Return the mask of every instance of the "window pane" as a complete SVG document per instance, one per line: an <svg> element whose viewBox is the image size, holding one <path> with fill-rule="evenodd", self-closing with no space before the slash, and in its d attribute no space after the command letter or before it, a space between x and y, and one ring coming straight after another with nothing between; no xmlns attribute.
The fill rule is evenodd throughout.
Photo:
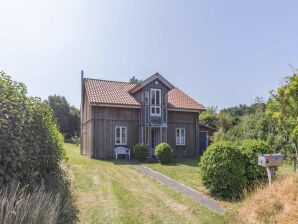
<svg viewBox="0 0 298 224"><path fill-rule="evenodd" d="M176 129L176 145L179 145L180 143L180 129Z"/></svg>
<svg viewBox="0 0 298 224"><path fill-rule="evenodd" d="M185 143L185 129L181 129L181 144L184 145Z"/></svg>
<svg viewBox="0 0 298 224"><path fill-rule="evenodd" d="M181 144L184 145L185 143L185 129L181 129Z"/></svg>
<svg viewBox="0 0 298 224"><path fill-rule="evenodd" d="M145 144L148 145L149 145L149 128L147 127L145 127Z"/></svg>
<svg viewBox="0 0 298 224"><path fill-rule="evenodd" d="M115 131L116 131L116 138L115 142L118 144L120 144L120 127L117 127Z"/></svg>
<svg viewBox="0 0 298 224"><path fill-rule="evenodd" d="M151 113L154 114L155 114L155 107L152 107L151 110L152 110Z"/></svg>
<svg viewBox="0 0 298 224"><path fill-rule="evenodd" d="M156 90L156 105L160 105L160 91Z"/></svg>
<svg viewBox="0 0 298 224"><path fill-rule="evenodd" d="M167 101L167 97L166 94L167 93L163 94L163 105L166 105Z"/></svg>
<svg viewBox="0 0 298 224"><path fill-rule="evenodd" d="M149 103L149 91L145 91L145 104L148 105Z"/></svg>
<svg viewBox="0 0 298 224"><path fill-rule="evenodd" d="M157 107L156 110L156 114L160 114L160 107Z"/></svg>
<svg viewBox="0 0 298 224"><path fill-rule="evenodd" d="M127 135L126 131L127 133L127 129L124 127L122 127L122 144L126 144L126 139Z"/></svg>
<svg viewBox="0 0 298 224"><path fill-rule="evenodd" d="M155 105L155 96L156 98L155 93L156 93L155 90L151 90L151 104L154 105Z"/></svg>

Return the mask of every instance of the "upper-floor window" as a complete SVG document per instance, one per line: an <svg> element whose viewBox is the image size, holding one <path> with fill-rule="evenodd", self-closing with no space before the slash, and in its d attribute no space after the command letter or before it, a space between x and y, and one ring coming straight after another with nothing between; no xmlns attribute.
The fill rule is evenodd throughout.
<svg viewBox="0 0 298 224"><path fill-rule="evenodd" d="M163 105L165 106L167 103L167 93L164 93L163 96Z"/></svg>
<svg viewBox="0 0 298 224"><path fill-rule="evenodd" d="M185 145L185 129L183 128L177 128L176 131L176 145Z"/></svg>
<svg viewBox="0 0 298 224"><path fill-rule="evenodd" d="M115 144L118 145L126 145L127 143L127 127L123 126L116 126L115 129Z"/></svg>
<svg viewBox="0 0 298 224"><path fill-rule="evenodd" d="M151 116L161 116L161 90L159 89L152 89L150 90L151 94Z"/></svg>
<svg viewBox="0 0 298 224"><path fill-rule="evenodd" d="M145 105L149 105L149 91L145 91Z"/></svg>

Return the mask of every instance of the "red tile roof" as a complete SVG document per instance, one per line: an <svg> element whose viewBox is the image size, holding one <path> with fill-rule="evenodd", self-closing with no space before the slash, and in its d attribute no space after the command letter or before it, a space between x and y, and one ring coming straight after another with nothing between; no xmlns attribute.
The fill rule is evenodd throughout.
<svg viewBox="0 0 298 224"><path fill-rule="evenodd" d="M84 79L87 96L90 103L114 104L131 105L137 106L141 104L128 92L132 89L132 88L136 86L136 84L134 84L123 82L110 81L104 80L90 79L86 78L88 79Z"/></svg>
<svg viewBox="0 0 298 224"><path fill-rule="evenodd" d="M201 104L200 104L192 98L186 94L181 90L175 87L173 89L168 92L168 108L188 109L193 110L205 110L205 107Z"/></svg>
<svg viewBox="0 0 298 224"><path fill-rule="evenodd" d="M93 79L85 78L84 81L86 91L88 99L90 103L111 104L121 105L136 106L142 105L128 92L132 89L137 85L125 82L112 81ZM206 108L201 104L200 104L176 87L168 92L168 107L171 108L182 109L199 110L203 110Z"/></svg>

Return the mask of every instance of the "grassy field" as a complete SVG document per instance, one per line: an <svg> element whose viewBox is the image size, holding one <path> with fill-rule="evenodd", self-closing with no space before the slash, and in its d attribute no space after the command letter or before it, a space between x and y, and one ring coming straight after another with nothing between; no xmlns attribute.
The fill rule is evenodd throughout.
<svg viewBox="0 0 298 224"><path fill-rule="evenodd" d="M112 161L93 160L87 157L84 157L79 154L79 147L65 143L68 158L68 162L72 175L72 181L77 201L77 205L80 212L79 217L81 223L179 223L231 223L233 214L219 215L206 208L201 206L189 198L162 184L156 181L130 166L119 161L110 160Z"/></svg>

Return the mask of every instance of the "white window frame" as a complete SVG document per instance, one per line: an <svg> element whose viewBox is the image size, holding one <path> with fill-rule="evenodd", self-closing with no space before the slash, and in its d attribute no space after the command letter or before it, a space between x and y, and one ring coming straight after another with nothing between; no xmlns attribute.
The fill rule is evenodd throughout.
<svg viewBox="0 0 298 224"><path fill-rule="evenodd" d="M127 131L127 127L125 126L116 126L115 129L115 145L127 145L127 135L128 135ZM120 128L120 140L119 138L120 142L118 144L117 139L117 129ZM125 130L125 136L123 140L123 137L123 130Z"/></svg>
<svg viewBox="0 0 298 224"><path fill-rule="evenodd" d="M181 146L185 146L185 141L186 143L185 137L186 133L185 132L185 128L176 128L175 136L176 138L176 145ZM177 138L177 131L179 132L179 136ZM183 129L183 134L184 134L182 139L182 131ZM183 139L184 141L184 142L182 141Z"/></svg>
<svg viewBox="0 0 298 224"><path fill-rule="evenodd" d="M150 111L150 115L153 116L159 116L160 118L161 114L161 89L155 89L151 88L150 91L150 104L151 102ZM159 93L159 104L156 104L156 98L157 100L156 94L158 91ZM153 105L152 100L154 95L155 101ZM158 110L156 109L159 109L159 113L155 112ZM154 107L154 112L152 112L152 110Z"/></svg>

